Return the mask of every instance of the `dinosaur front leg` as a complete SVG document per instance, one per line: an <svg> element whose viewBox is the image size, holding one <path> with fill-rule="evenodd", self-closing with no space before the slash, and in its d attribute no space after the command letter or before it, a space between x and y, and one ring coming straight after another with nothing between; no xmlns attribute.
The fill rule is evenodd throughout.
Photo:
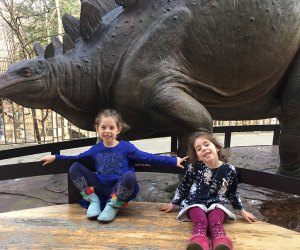
<svg viewBox="0 0 300 250"><path fill-rule="evenodd" d="M185 156L187 152L188 139L191 133L198 131L212 131L213 126L212 119L205 107L190 95L175 85L168 84L170 87L163 86L154 92L149 99L150 103L149 108L150 112L150 116L156 116L155 120L160 122L163 128L173 132L177 136L179 144L178 145L178 156Z"/></svg>
<svg viewBox="0 0 300 250"><path fill-rule="evenodd" d="M279 171L277 171L281 174L290 176L300 178L300 111L300 49L298 54L289 72L290 72L287 78L286 87L283 98L282 103L282 109L280 121L281 127L281 133L279 145L280 162Z"/></svg>

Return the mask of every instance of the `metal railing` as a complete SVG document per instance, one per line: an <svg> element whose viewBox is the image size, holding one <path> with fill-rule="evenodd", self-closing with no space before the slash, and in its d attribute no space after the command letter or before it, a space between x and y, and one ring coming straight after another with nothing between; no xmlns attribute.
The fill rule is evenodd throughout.
<svg viewBox="0 0 300 250"><path fill-rule="evenodd" d="M40 110L42 109L34 109L26 108L11 101L11 100L4 98L0 98L0 145L11 145L29 143L47 143L64 141L82 138L90 138L96 136L95 131L87 131L77 127L57 113L48 109ZM225 126L232 127L244 127L252 125L277 125L279 121L275 118L267 118L269 119L255 120L229 121L224 121L214 120L213 123L216 128Z"/></svg>

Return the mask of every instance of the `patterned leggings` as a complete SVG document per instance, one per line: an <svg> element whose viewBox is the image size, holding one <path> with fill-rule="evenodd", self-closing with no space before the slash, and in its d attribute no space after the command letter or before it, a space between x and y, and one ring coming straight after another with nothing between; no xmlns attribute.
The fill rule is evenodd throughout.
<svg viewBox="0 0 300 250"><path fill-rule="evenodd" d="M198 207L194 207L190 209L189 208L188 214L193 223L193 235L198 234L206 236L208 227L211 234L212 239L214 239L217 237L226 235L225 231L223 227L223 220L224 222L225 215L224 211L218 208L216 208L207 214L206 215L205 211Z"/></svg>
<svg viewBox="0 0 300 250"><path fill-rule="evenodd" d="M116 193L117 197L124 201L129 201L135 198L139 190L138 185L136 178L135 173L130 171L124 173L122 177L114 183L113 182L110 186L101 184L101 183L97 177L96 173L91 171L80 163L74 162L71 166L69 172L70 177L75 186L77 187L80 192L84 190L88 187L93 186L96 194L103 199L108 199L112 193Z"/></svg>

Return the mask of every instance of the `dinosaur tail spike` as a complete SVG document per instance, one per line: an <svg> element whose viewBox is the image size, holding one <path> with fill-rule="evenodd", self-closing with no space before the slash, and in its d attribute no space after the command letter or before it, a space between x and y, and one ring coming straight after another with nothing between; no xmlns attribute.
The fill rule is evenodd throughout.
<svg viewBox="0 0 300 250"><path fill-rule="evenodd" d="M64 53L74 48L75 48L75 44L74 43L70 37L66 32L63 37L63 53Z"/></svg>
<svg viewBox="0 0 300 250"><path fill-rule="evenodd" d="M74 43L76 43L79 39L81 37L80 32L80 21L76 18L68 14L64 14L62 18L62 21L65 32L67 33Z"/></svg>
<svg viewBox="0 0 300 250"><path fill-rule="evenodd" d="M45 51L43 47L39 44L37 43L36 42L33 46L33 48L35 52L38 57L44 57Z"/></svg>

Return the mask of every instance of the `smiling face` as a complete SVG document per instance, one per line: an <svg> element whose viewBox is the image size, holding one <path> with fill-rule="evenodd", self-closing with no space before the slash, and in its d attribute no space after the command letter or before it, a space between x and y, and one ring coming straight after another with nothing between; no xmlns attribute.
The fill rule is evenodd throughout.
<svg viewBox="0 0 300 250"><path fill-rule="evenodd" d="M205 138L201 137L200 137L195 140L194 145L195 150L198 160L203 162L206 165L211 166L215 166L219 165L219 158L218 154L219 150L211 141Z"/></svg>
<svg viewBox="0 0 300 250"><path fill-rule="evenodd" d="M99 124L97 128L97 132L102 141L105 146L110 147L116 146L118 143L117 139L116 139L118 134L121 132L121 128L119 127L118 127L116 119L113 117L106 117L102 116L102 117Z"/></svg>

